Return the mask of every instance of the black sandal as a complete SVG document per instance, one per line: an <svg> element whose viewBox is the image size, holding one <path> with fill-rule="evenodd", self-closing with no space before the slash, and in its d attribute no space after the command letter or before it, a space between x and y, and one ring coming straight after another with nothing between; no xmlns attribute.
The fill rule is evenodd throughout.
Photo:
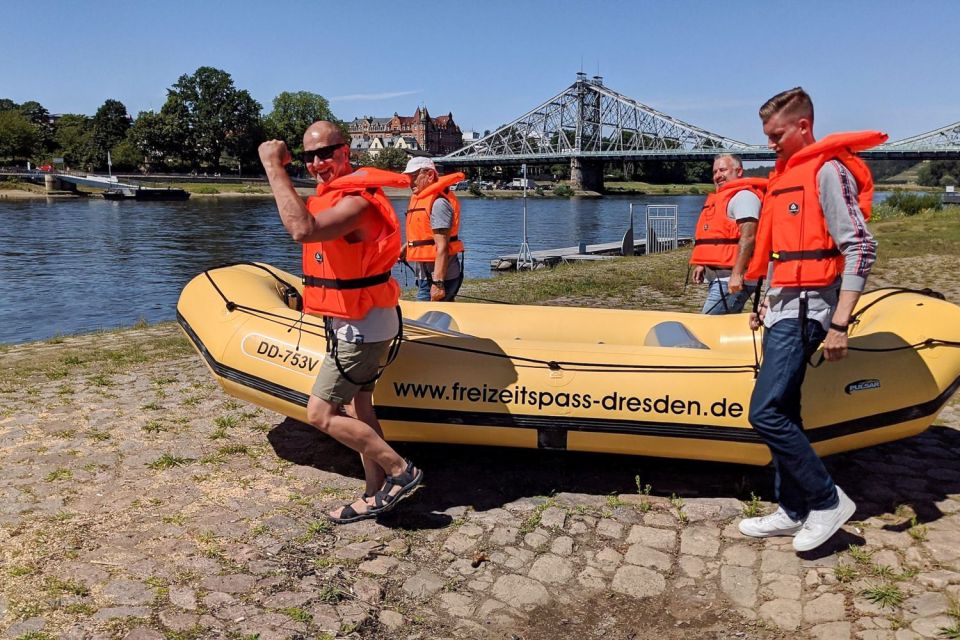
<svg viewBox="0 0 960 640"><path fill-rule="evenodd" d="M414 473L414 465L410 460L406 460L407 464L404 472L395 476L387 475L385 481L384 487L374 495L375 505L373 509L374 513L381 514L391 510L401 500L411 495L421 484L423 477L423 471L417 468ZM390 493L393 486L399 486L400 490L394 494Z"/></svg>
<svg viewBox="0 0 960 640"><path fill-rule="evenodd" d="M329 513L325 514L328 520L336 524L346 524L363 520L377 517L379 512L375 510L367 503L367 512L359 513L353 508L352 503L343 507L338 517L332 516ZM375 497L368 494L364 493L361 498L365 503L368 498Z"/></svg>

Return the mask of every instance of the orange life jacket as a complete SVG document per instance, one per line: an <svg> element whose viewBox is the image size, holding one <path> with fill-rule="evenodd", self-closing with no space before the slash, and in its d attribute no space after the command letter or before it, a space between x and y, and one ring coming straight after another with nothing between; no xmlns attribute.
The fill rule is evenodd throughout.
<svg viewBox="0 0 960 640"><path fill-rule="evenodd" d="M396 215L381 186L409 187L409 181L404 175L372 168L360 168L352 173L317 187L317 195L308 197L307 208L312 215L320 215L333 207L346 196L359 196L368 201L369 206L361 215L361 225L357 231L362 240L350 241L344 236L332 240L304 243L302 257L304 292L304 312L349 319L361 319L374 307L395 307L401 294L399 284L391 276L391 269L399 258L401 246L400 225Z"/></svg>
<svg viewBox="0 0 960 640"><path fill-rule="evenodd" d="M731 199L741 191L748 190L762 200L767 180L759 178L741 178L725 183L715 192L708 195L698 220L695 232L695 243L690 262L692 264L730 269L735 265L740 237L739 224L728 217L727 210Z"/></svg>
<svg viewBox="0 0 960 640"><path fill-rule="evenodd" d="M866 163L854 154L884 142L888 136L878 130L832 134L798 151L785 163L778 163L770 177L763 203L754 254L746 274L747 279L766 277L769 260L774 262L771 286L808 288L828 286L844 272L844 258L829 232L820 203L817 175L822 166L832 160L839 160L852 175L858 187L858 203L865 220L869 220L872 205L873 187L872 175Z"/></svg>
<svg viewBox="0 0 960 640"><path fill-rule="evenodd" d="M463 242L459 239L460 217L460 205L458 200L448 187L465 179L464 173L455 173L441 177L422 191L411 196L406 215L406 259L411 262L433 262L436 258L436 245L430 219L433 205L437 198L442 197L449 201L453 209L453 218L447 250L447 255L454 255L464 250Z"/></svg>

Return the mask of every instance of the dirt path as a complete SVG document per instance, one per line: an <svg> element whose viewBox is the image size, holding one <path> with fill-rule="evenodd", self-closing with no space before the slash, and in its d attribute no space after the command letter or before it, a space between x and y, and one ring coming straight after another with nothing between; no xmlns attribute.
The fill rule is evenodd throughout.
<svg viewBox="0 0 960 640"><path fill-rule="evenodd" d="M960 466L960 408L956 397L933 428L917 438L827 459L836 478L858 504L857 519L818 554L797 556L783 539L753 540L740 536L735 525L746 509L766 510L772 489L768 470L741 466L590 454L403 444L398 447L427 471L427 485L392 516L340 527L329 526L321 514L361 493L360 468L352 453L308 427L225 396L173 327L168 325L5 348L0 355L0 628L10 638L398 638L493 638L535 640L562 638L797 638L888 640L960 636Z"/></svg>

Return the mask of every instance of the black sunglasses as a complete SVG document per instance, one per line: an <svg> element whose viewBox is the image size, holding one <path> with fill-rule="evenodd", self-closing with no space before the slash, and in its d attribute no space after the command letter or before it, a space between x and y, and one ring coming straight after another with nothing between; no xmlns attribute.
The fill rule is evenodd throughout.
<svg viewBox="0 0 960 640"><path fill-rule="evenodd" d="M345 142L321 147L316 149L304 151L302 157L304 164L312 164L315 157L322 161L332 158L337 149L346 146Z"/></svg>

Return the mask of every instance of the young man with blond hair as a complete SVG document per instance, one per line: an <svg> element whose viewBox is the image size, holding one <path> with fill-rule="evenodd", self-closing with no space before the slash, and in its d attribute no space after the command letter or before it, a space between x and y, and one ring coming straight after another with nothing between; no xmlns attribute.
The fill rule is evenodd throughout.
<svg viewBox="0 0 960 640"><path fill-rule="evenodd" d="M799 87L775 95L759 109L768 145L778 157L764 197L754 256L746 277L770 278L770 288L758 313L750 314L750 326L755 330L764 325L763 359L750 403L749 421L769 446L775 470L776 513L739 522L739 531L753 537L792 535L795 551L809 551L825 543L855 513L856 505L835 483L804 432L801 411L801 391L808 360L822 344L826 365L847 356L849 322L876 256L876 244L865 223L865 212L869 213L873 184L868 167L854 153L885 141L885 134L873 131L834 134L816 142L813 132L814 112L810 96Z"/></svg>

